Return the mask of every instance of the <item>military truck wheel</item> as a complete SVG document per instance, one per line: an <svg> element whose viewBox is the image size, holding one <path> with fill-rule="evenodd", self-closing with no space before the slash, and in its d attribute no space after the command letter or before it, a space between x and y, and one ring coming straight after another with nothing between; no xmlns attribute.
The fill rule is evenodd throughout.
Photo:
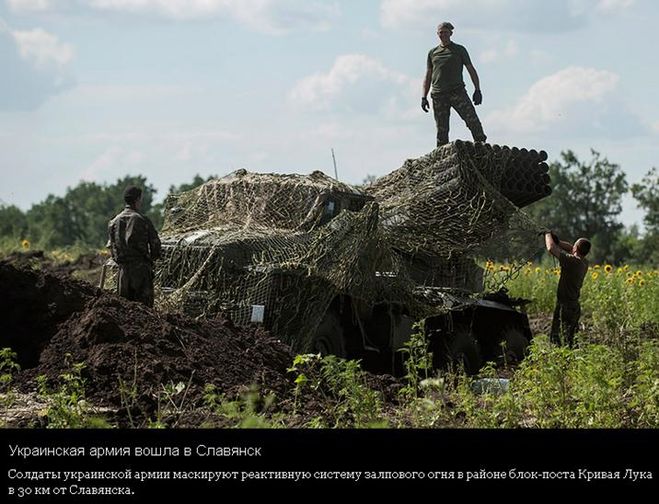
<svg viewBox="0 0 659 504"><path fill-rule="evenodd" d="M452 362L453 366L462 367L467 374L472 375L478 372L482 364L482 360L478 344L468 327L460 326L456 326L453 333L449 347L449 358Z"/></svg>
<svg viewBox="0 0 659 504"><path fill-rule="evenodd" d="M343 330L339 317L333 310L329 309L316 330L313 340L313 352L323 355L335 355L339 357L345 358L347 354Z"/></svg>
<svg viewBox="0 0 659 504"><path fill-rule="evenodd" d="M502 342L505 342L505 346L502 349L502 357L505 363L518 363L522 361L527 354L530 342L519 328L510 326L504 328Z"/></svg>

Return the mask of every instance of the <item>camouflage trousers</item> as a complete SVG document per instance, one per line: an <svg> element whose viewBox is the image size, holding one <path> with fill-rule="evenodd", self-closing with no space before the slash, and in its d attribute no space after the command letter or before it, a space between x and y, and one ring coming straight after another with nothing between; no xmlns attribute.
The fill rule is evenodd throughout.
<svg viewBox="0 0 659 504"><path fill-rule="evenodd" d="M464 87L453 91L442 93L432 93L433 109L437 130L437 146L443 145L449 143L449 133L450 111L451 107L455 109L471 131L474 141L484 142L487 138L483 131L482 126L475 109Z"/></svg>
<svg viewBox="0 0 659 504"><path fill-rule="evenodd" d="M574 342L574 335L577 330L581 312L579 303L564 303L557 301L553 316L550 337L551 341L558 345L567 345L572 347Z"/></svg>
<svg viewBox="0 0 659 504"><path fill-rule="evenodd" d="M120 296L132 301L138 301L150 307L153 307L154 301L153 274L153 269L151 264L146 262L130 262L132 263L123 264L119 266L117 289Z"/></svg>

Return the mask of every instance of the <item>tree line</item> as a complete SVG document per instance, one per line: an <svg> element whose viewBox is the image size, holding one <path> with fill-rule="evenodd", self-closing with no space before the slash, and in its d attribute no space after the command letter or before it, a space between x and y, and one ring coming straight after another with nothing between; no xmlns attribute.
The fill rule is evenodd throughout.
<svg viewBox="0 0 659 504"><path fill-rule="evenodd" d="M64 196L49 195L45 200L34 205L28 210L24 212L14 205L0 205L0 239L4 242L28 240L33 248L39 248L48 250L75 245L93 248L101 248L107 243L107 228L109 220L123 208L123 193L126 187L133 185L143 188L143 198L141 211L151 219L157 229L162 228L164 203L153 203L158 190L143 176L132 176L128 175L112 184L98 184L94 182L81 181L77 186L68 188ZM169 187L168 195L186 191L202 184L215 176L204 178L196 174L191 182Z"/></svg>
<svg viewBox="0 0 659 504"><path fill-rule="evenodd" d="M595 150L591 150L591 160L581 162L571 150L561 152L560 159L550 164L549 171L553 191L550 196L530 206L527 211L538 223L551 229L560 237L573 241L580 237L588 237L593 244L591 262L618 264L628 262L652 265L659 265L659 173L656 166L649 170L640 182L630 186L619 165L611 162ZM625 227L620 220L623 197L630 192L644 213L645 232L641 233L636 225Z"/></svg>
<svg viewBox="0 0 659 504"><path fill-rule="evenodd" d="M589 237L593 243L592 261L616 264L627 262L659 265L659 172L656 167L649 170L640 183L630 185L619 165L611 162L593 149L590 160L581 162L571 150L561 152L560 158L550 164L549 169L553 191L552 195L528 207L524 210L542 226L554 230L560 237L571 240L581 236ZM49 195L45 200L24 211L13 205L0 205L0 240L17 242L27 238L35 247L47 249L77 245L98 248L105 246L107 238L107 222L123 208L123 190L129 185L136 185L143 188L142 212L150 217L157 229L161 227L163 219L163 203L153 203L157 190L142 176L127 176L111 184L98 184L94 182L80 182L77 186L68 188L64 196ZM625 227L620 220L623 196L630 193L644 212L644 234L636 226ZM169 187L168 195L194 188L213 178L196 175L191 182Z"/></svg>

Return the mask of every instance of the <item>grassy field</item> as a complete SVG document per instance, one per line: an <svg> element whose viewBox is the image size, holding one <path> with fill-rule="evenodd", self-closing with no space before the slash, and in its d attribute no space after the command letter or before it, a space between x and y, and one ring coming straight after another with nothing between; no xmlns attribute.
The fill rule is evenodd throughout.
<svg viewBox="0 0 659 504"><path fill-rule="evenodd" d="M590 266L583 285L581 296L583 320L588 329L588 334L596 340L609 341L616 338L624 331L641 328L648 324L659 324L659 270L627 265L615 266L608 264L596 264ZM507 265L488 262L486 266L486 283L493 284L505 277L510 277L506 284L511 296L527 298L533 301L528 308L529 314L551 314L555 304L556 290L561 269L556 266L540 265L529 263L522 265Z"/></svg>
<svg viewBox="0 0 659 504"><path fill-rule="evenodd" d="M431 371L422 335L416 334L408 346L407 375L385 393L373 387L373 380L354 362L312 355L298 356L290 366L293 407L282 408L277 397L252 388L240 397L225 397L208 386L204 402L170 416L165 409L144 426L169 427L181 424L185 416L204 419L200 424L209 427L410 428L474 427L591 428L659 428L659 270L625 265L617 266L603 264L590 266L582 291L582 319L575 349L551 345L543 331L537 332L525 360L516 368L497 368L488 364L477 377L468 377L458 371ZM486 263L486 283L494 285L505 279L511 296L534 300L526 307L531 319L544 321L545 329L551 320L559 271L554 265L529 263L518 265ZM84 382L80 377L80 364L72 363L71 373L63 377L59 388L39 387L41 425L56 427L116 426L116 419L102 414L85 400ZM11 384L16 369L7 349L0 356L1 383L5 393L0 395L2 409L8 411L15 396ZM316 402L321 395L323 404L310 416L309 391ZM185 395L186 384L173 384L172 394ZM60 253L68 260L76 258L73 250Z"/></svg>
<svg viewBox="0 0 659 504"><path fill-rule="evenodd" d="M625 265L618 267L605 264L590 267L582 292L582 324L575 348L558 347L549 343L547 334L536 334L526 359L515 369L496 369L491 365L484 368L477 378L454 372L429 373L425 366L409 366L405 385L399 394L399 402L382 416L391 427L429 427L638 428L659 426L659 270ZM546 328L551 320L560 270L554 266L532 264L514 265L487 263L486 282L497 285L504 277L511 296L532 299L527 311L531 317L544 319ZM409 362L423 362L422 354ZM506 375L507 381L499 380Z"/></svg>

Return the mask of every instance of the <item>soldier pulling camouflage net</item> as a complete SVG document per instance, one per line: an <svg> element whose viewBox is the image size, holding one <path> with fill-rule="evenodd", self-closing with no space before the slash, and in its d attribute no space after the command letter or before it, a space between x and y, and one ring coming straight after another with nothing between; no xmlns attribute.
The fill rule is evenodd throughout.
<svg viewBox="0 0 659 504"><path fill-rule="evenodd" d="M426 317L451 315L453 323L464 315L455 315L456 306L476 314L475 299L467 294L482 291L482 270L473 259L500 256L528 259L538 251L537 227L518 209L549 194L546 153L456 141L420 158L406 161L403 166L362 191L317 172L307 175L256 174L242 170L167 199L162 234L164 259L158 267L156 282L159 292L157 304L166 310L179 309L205 316L224 310L238 324L260 322L299 352L318 351L363 358L370 352L390 364L396 360L395 351L410 334L412 322ZM517 317L522 315L507 304L504 310L529 340L530 334ZM435 332L442 332L441 324L433 324ZM447 338L448 349L457 345Z"/></svg>

